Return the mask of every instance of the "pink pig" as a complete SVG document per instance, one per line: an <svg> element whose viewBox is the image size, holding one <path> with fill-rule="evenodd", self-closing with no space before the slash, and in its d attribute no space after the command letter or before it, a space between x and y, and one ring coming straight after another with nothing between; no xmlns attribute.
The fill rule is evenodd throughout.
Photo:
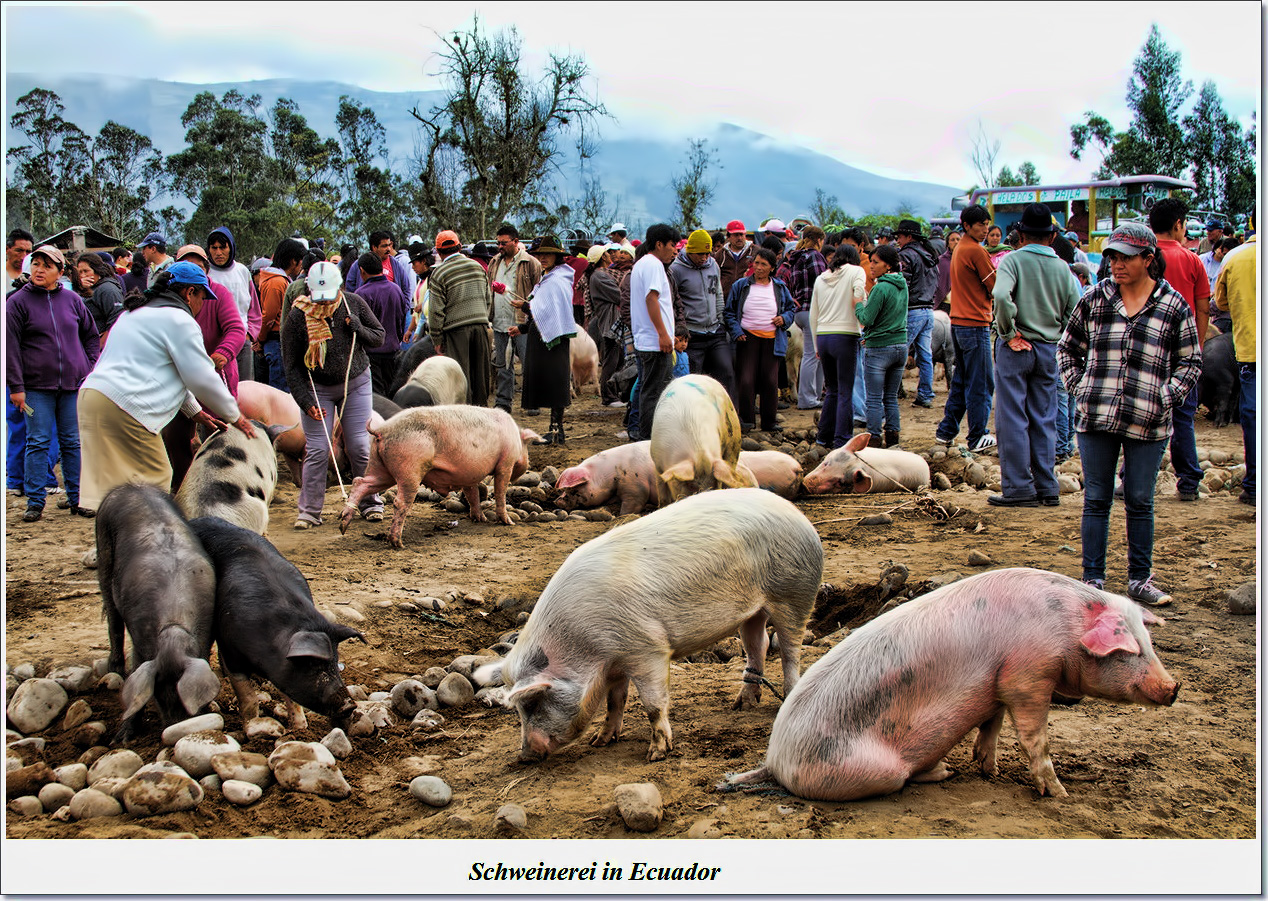
<svg viewBox="0 0 1268 901"><path fill-rule="evenodd" d="M567 510L604 506L617 497L621 502L620 514L641 513L650 503L654 508L658 502L659 479L650 454L650 439L623 445L597 453L560 474L555 486L560 493L556 500L556 507Z"/></svg>
<svg viewBox="0 0 1268 901"><path fill-rule="evenodd" d="M301 462L305 454L306 438L302 427L299 407L289 394L257 381L244 380L239 383L237 400L241 411L247 418L273 426L294 426L277 439L275 446L285 457L295 483L300 485L301 475Z"/></svg>
<svg viewBox="0 0 1268 901"><path fill-rule="evenodd" d="M366 426L372 437L370 456L365 476L356 479L340 519L340 531L344 534L362 497L397 486L389 543L400 549L404 522L421 484L442 493L461 488L469 504L472 520L484 521L479 502L478 484L491 473L494 478L494 495L498 519L509 526L512 522L506 509L506 490L510 482L528 469L527 442L539 439L535 432L517 427L510 415L501 410L464 405L410 408L389 418L381 427Z"/></svg>
<svg viewBox="0 0 1268 901"><path fill-rule="evenodd" d="M845 445L830 452L814 470L804 478L803 485L809 493L818 494L833 492L860 493L882 493L920 490L930 484L930 470L927 462L919 455L898 449L868 448L869 433L862 433L855 436Z"/></svg>
<svg viewBox="0 0 1268 901"><path fill-rule="evenodd" d="M795 498L801 484L802 465L793 457L780 451L741 451L738 456L738 464L748 469L756 479L757 487L770 491L790 500Z"/></svg>
<svg viewBox="0 0 1268 901"><path fill-rule="evenodd" d="M779 711L774 724L764 767L729 779L735 785L773 778L795 795L814 800L850 800L896 792L907 782L938 782L953 775L942 758L976 727L973 760L984 775L997 775L996 744L1006 711L1012 720L1040 795L1066 796L1048 755L1047 716L1053 692L1072 698L1086 696L1149 706L1171 706L1180 687L1158 660L1144 625L1163 621L1127 599L1049 572L1020 568L988 572L952 584L904 604L857 629L806 671Z"/></svg>

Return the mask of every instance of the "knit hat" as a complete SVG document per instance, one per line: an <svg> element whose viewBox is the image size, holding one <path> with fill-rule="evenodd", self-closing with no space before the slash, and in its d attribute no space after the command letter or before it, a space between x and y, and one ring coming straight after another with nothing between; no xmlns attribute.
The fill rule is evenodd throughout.
<svg viewBox="0 0 1268 901"><path fill-rule="evenodd" d="M437 233L434 243L434 247L438 250L446 250L455 249L461 245L458 236L455 231L449 230L443 230Z"/></svg>
<svg viewBox="0 0 1268 901"><path fill-rule="evenodd" d="M703 229L696 229L688 236L685 249L688 254L699 253L710 253L712 250L712 240L708 232Z"/></svg>
<svg viewBox="0 0 1268 901"><path fill-rule="evenodd" d="M739 233L745 233L746 231L744 224L741 220L732 220L726 224L726 231L728 234Z"/></svg>
<svg viewBox="0 0 1268 901"><path fill-rule="evenodd" d="M914 237L921 237L923 233L920 224L914 220L910 219L901 219L894 231L895 235L906 235Z"/></svg>
<svg viewBox="0 0 1268 901"><path fill-rule="evenodd" d="M1141 222L1125 222L1113 231L1102 248L1102 252L1112 250L1127 255L1137 255L1145 252L1156 253L1157 249L1156 238L1151 228Z"/></svg>

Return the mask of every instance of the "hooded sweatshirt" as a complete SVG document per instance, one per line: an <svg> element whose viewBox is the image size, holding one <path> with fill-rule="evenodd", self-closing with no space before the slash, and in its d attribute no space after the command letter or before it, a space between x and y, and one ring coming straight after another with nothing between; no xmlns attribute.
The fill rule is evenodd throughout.
<svg viewBox="0 0 1268 901"><path fill-rule="evenodd" d="M854 304L858 322L867 330L864 340L865 347L876 348L907 343L906 331L908 307L908 286L902 274L895 272L887 272L877 280L866 301Z"/></svg>
<svg viewBox="0 0 1268 901"><path fill-rule="evenodd" d="M230 245L230 256L225 266L219 266L209 259L210 267L208 276L211 283L225 286L229 291L250 337L258 333L260 321L259 301L252 282L250 270L243 264L236 260L237 249L235 239L227 227L221 226L210 232L207 240L208 246L217 235L222 236Z"/></svg>
<svg viewBox="0 0 1268 901"><path fill-rule="evenodd" d="M682 305L685 325L690 332L712 334L721 331L724 326L723 316L724 300L721 289L721 274L719 265L713 257L707 257L704 265L696 265L683 249L672 262L669 268L669 275Z"/></svg>
<svg viewBox="0 0 1268 901"><path fill-rule="evenodd" d="M932 307L937 288L937 256L922 241L916 240L907 244L898 251L902 275L907 284L909 296L908 309L928 309Z"/></svg>
<svg viewBox="0 0 1268 901"><path fill-rule="evenodd" d="M865 288L866 278L861 266L846 264L837 269L825 271L815 282L810 307L809 326L816 339L822 334L860 335L860 327L855 311L855 303L862 301L866 296Z"/></svg>

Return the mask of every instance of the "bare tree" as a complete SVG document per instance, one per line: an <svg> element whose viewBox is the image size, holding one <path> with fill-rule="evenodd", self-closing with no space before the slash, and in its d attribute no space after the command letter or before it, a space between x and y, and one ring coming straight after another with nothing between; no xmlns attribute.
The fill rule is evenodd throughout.
<svg viewBox="0 0 1268 901"><path fill-rule="evenodd" d="M980 185L985 188L996 187L996 164L1001 148L1001 143L999 139L991 140L987 135L979 118L977 135L972 140L970 155L970 160L978 177Z"/></svg>
<svg viewBox="0 0 1268 901"><path fill-rule="evenodd" d="M674 225L680 231L685 233L699 227L701 215L712 199L716 189L716 180L708 177L709 169L713 166L721 167L716 150L709 148L706 139L692 139L686 154L686 168L669 182L674 193L677 207Z"/></svg>

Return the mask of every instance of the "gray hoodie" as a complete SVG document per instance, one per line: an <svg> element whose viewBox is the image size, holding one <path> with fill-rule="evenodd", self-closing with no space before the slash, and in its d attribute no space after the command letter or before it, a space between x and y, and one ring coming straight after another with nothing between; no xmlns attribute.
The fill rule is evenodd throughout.
<svg viewBox="0 0 1268 901"><path fill-rule="evenodd" d="M674 283L684 310L684 323L691 333L716 333L724 328L723 316L724 300L721 289L721 272L718 263L710 256L703 265L699 266L692 262L683 249L669 266L669 275Z"/></svg>

